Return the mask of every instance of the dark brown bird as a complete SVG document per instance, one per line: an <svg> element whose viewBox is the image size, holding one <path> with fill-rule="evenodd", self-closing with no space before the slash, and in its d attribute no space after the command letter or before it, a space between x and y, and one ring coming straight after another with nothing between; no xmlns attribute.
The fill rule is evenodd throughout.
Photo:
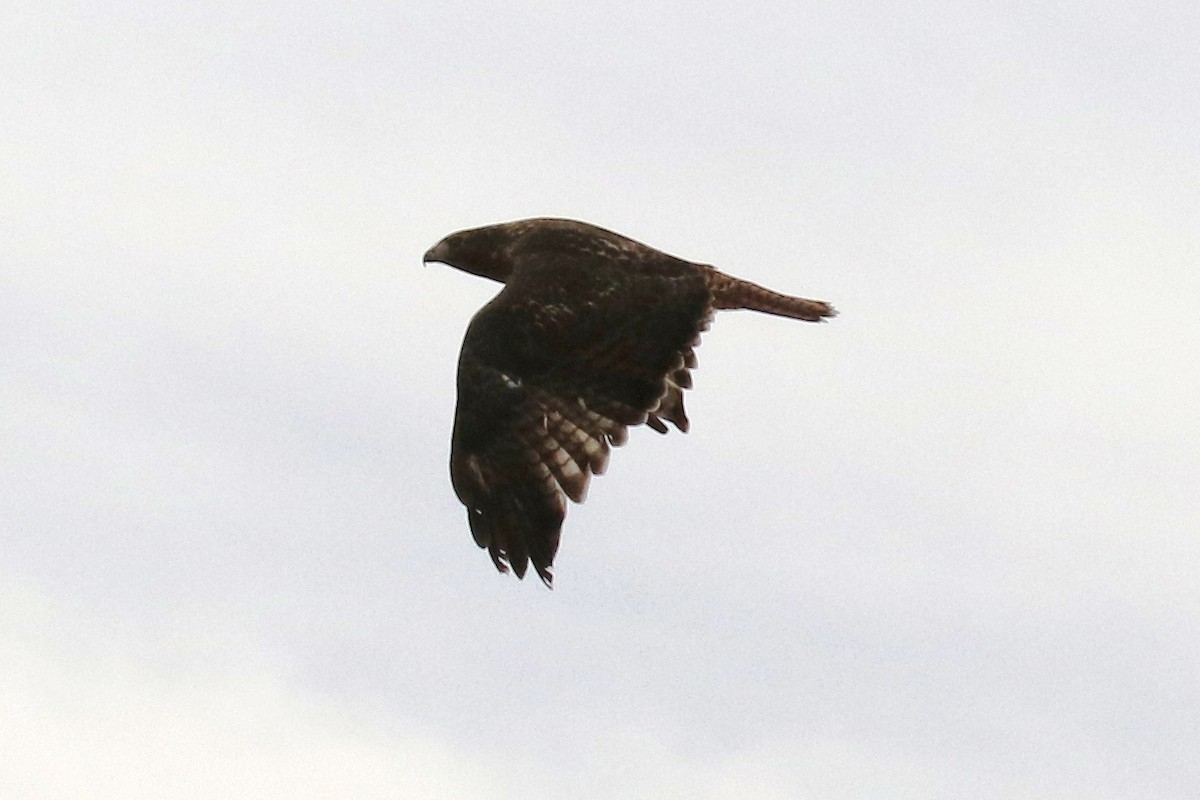
<svg viewBox="0 0 1200 800"><path fill-rule="evenodd" d="M825 302L783 295L701 264L680 259L608 230L577 220L536 218L461 231L446 237L424 254L424 262L440 262L507 285L474 316L467 329L458 364L458 399L451 444L451 474L454 490L467 509L470 529L478 546L487 549L497 569L523 577L530 561L548 587L552 582L552 567L566 510L565 496L582 503L591 474L603 474L611 447L625 443L628 427L644 423L660 433L667 433L666 420L685 433L689 427L681 392L692 386L690 370L697 365L693 350L716 309L747 309L808 321L820 321L837 313Z"/></svg>

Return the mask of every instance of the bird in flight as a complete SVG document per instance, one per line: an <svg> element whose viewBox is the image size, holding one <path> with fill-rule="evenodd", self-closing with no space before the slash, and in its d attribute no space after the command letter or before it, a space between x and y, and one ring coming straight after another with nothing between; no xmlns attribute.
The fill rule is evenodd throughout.
<svg viewBox="0 0 1200 800"><path fill-rule="evenodd" d="M625 443L628 427L643 424L666 434L668 421L683 433L690 427L683 405L683 390L693 386L690 371L697 365L694 351L716 310L747 309L816 323L837 314L829 303L780 294L705 265L678 258L611 231L584 222L552 218L536 218L459 231L444 238L424 254L423 262L438 262L505 284L503 289L470 320L460 354L451 449L451 481L456 494L467 509L470 531L479 547L486 548L497 569L523 578L530 562L548 587L568 499L583 502L590 476L604 473L611 448Z"/></svg>

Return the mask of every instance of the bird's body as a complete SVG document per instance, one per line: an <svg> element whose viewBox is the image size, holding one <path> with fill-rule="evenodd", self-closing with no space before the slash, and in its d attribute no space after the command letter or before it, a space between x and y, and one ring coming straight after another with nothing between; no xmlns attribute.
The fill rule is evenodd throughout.
<svg viewBox="0 0 1200 800"><path fill-rule="evenodd" d="M779 294L701 264L680 259L610 231L583 222L539 218L461 231L445 238L425 254L424 260L441 262L506 284L502 291L473 317L464 340L458 368L458 400L452 440L451 475L455 492L467 508L472 535L503 573L509 565L522 578L530 561L548 586L568 498L581 503L591 474L603 473L611 447L625 442L627 427L644 423L664 434L666 420L685 433L690 425L684 412L682 390L690 388L695 348L715 309L746 308L814 322L836 314L827 303Z"/></svg>

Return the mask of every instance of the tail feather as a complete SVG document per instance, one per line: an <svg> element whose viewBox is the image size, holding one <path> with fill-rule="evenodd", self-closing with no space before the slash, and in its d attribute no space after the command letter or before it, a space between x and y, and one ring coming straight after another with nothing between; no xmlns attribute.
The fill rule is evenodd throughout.
<svg viewBox="0 0 1200 800"><path fill-rule="evenodd" d="M715 309L747 309L784 317L817 322L837 315L836 310L827 302L782 294L750 282L722 273L714 268L710 268L709 283L713 296Z"/></svg>

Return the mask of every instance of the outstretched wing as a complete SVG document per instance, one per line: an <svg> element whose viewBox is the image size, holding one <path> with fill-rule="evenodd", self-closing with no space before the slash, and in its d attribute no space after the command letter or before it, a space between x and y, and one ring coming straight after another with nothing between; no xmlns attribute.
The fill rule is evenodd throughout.
<svg viewBox="0 0 1200 800"><path fill-rule="evenodd" d="M503 573L509 565L522 578L530 561L548 586L568 498L582 503L590 476L604 472L611 448L625 442L628 426L644 423L666 433L665 419L687 431L681 391L691 386L689 369L695 366L693 349L711 314L711 298L704 276L691 265L673 260L623 267L599 258L556 263L547 257L536 257L521 266L498 296L471 319L458 364L458 399L452 443L451 472L455 492L467 508L472 535Z"/></svg>

